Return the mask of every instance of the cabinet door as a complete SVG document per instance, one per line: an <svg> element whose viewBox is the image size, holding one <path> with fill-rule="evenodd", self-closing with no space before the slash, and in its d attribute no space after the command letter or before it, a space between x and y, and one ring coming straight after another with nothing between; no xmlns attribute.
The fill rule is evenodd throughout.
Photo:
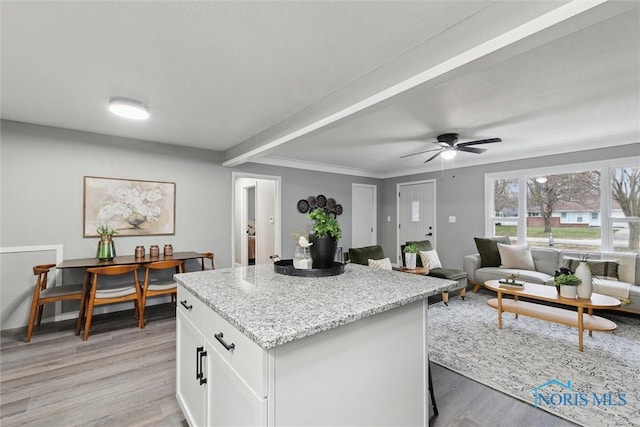
<svg viewBox="0 0 640 427"><path fill-rule="evenodd" d="M214 348L207 341L207 358L209 377L207 405L208 420L207 425L212 426L267 426L267 400L257 396Z"/></svg>
<svg viewBox="0 0 640 427"><path fill-rule="evenodd" d="M182 311L178 310L176 320L176 380L177 386L176 397L190 426L204 426L206 421L205 407L207 384L202 384L198 374L202 372L203 376L207 377L206 357L201 354L204 350L204 337Z"/></svg>

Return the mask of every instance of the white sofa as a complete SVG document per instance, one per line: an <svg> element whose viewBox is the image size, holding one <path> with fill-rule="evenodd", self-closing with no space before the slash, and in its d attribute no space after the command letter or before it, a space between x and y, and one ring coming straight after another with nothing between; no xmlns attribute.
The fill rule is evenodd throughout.
<svg viewBox="0 0 640 427"><path fill-rule="evenodd" d="M500 267L481 267L481 259L478 253L465 256L463 262L463 268L467 274L468 282L474 285L474 293L488 280L497 280L511 274L517 274L520 280L553 286L555 273L560 267L564 267L565 258L579 258L580 252L559 250L552 248L542 248L532 247L531 252L536 270L511 269ZM640 313L640 255L633 253L607 253L589 252L589 260L603 260L614 261L618 263L618 281L596 278L594 276L594 292L604 293L619 298L622 303L618 310Z"/></svg>

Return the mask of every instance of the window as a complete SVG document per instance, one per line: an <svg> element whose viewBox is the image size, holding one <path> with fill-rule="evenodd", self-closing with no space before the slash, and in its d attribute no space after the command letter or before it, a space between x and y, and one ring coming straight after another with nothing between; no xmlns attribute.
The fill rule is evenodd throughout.
<svg viewBox="0 0 640 427"><path fill-rule="evenodd" d="M519 185L518 180L508 179L498 179L494 181L493 192L493 217L497 219L493 223L493 236L513 236L517 235L518 224L517 220L518 214L518 203Z"/></svg>
<svg viewBox="0 0 640 427"><path fill-rule="evenodd" d="M411 201L411 221L414 222L420 222L420 201Z"/></svg>
<svg viewBox="0 0 640 427"><path fill-rule="evenodd" d="M627 251L640 252L640 168L636 167L639 162L635 161L621 167L612 168L610 175L611 198L610 203L609 223L611 224L609 228L612 234L611 239L611 245L615 251Z"/></svg>
<svg viewBox="0 0 640 427"><path fill-rule="evenodd" d="M487 223L485 233L489 236L508 236L514 241L535 246L552 246L579 251L592 251L607 250L640 252L640 178L639 157L608 161L574 165L567 165L531 170L486 174L486 186L493 191L487 193L486 219Z"/></svg>

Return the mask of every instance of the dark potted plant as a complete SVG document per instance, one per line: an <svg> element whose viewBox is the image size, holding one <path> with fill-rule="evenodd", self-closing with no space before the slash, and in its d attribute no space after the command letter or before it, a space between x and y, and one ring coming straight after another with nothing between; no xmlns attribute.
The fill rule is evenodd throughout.
<svg viewBox="0 0 640 427"><path fill-rule="evenodd" d="M312 244L310 248L313 268L332 268L337 247L337 242L342 236L340 225L336 219L328 214L324 209L315 209L307 214L307 217L313 221L312 231L309 235L309 240Z"/></svg>

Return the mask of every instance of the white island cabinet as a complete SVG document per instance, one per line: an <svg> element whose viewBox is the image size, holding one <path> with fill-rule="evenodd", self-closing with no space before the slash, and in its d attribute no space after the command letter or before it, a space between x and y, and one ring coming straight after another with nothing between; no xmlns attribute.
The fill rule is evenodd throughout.
<svg viewBox="0 0 640 427"><path fill-rule="evenodd" d="M274 273L272 264L230 269L178 274L177 353L177 398L190 426L228 426L383 425L428 426L428 365L426 337L427 315L426 297L456 286L455 282L422 276L373 269L357 265L347 265L344 275L323 278L309 278L285 276Z"/></svg>

